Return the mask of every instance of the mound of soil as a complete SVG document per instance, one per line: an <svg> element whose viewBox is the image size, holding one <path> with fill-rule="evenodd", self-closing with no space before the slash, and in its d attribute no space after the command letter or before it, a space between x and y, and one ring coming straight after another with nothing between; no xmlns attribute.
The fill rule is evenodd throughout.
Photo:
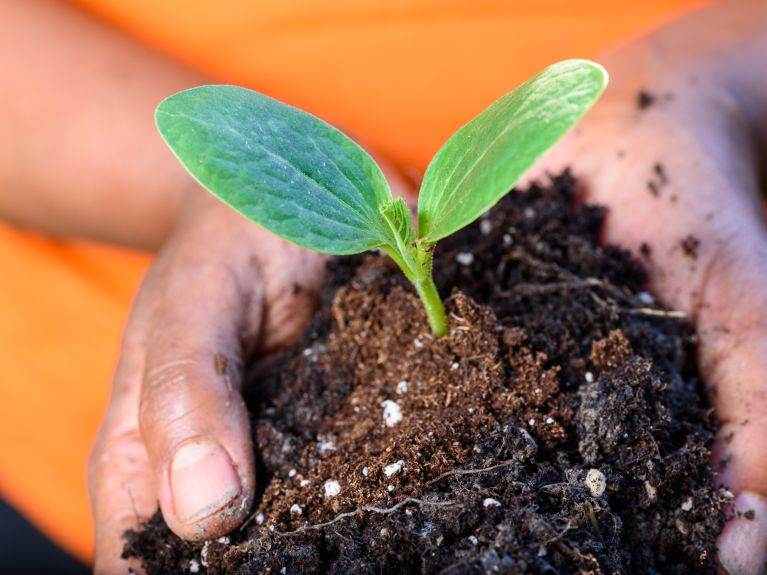
<svg viewBox="0 0 767 575"><path fill-rule="evenodd" d="M434 266L441 294L448 294L449 336L432 338L420 304L407 282L387 258L374 255L336 260L329 265L321 310L299 344L256 374L249 398L261 485L254 515L245 527L219 540L199 544L181 541L168 530L158 512L141 531L128 533L125 556L140 557L149 574L192 572L216 574L277 573L716 573L714 541L724 522L725 492L714 488L708 458L714 425L696 374L693 333L676 314L662 311L643 289L645 273L626 251L598 244L604 210L574 202L574 181L567 172L546 185L512 193L480 221L439 245Z"/></svg>

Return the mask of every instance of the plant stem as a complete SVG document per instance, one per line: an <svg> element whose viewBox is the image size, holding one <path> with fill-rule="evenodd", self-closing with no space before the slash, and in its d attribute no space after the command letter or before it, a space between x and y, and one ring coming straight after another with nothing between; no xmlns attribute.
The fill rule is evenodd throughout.
<svg viewBox="0 0 767 575"><path fill-rule="evenodd" d="M423 303L432 332L439 338L447 333L447 320L444 306L430 273L426 277L414 283L417 292Z"/></svg>
<svg viewBox="0 0 767 575"><path fill-rule="evenodd" d="M447 333L447 320L444 306L432 277L432 269L433 245L418 244L412 249L399 241L397 247L389 246L382 246L383 250L392 258L415 287L417 293L423 304L431 330L438 338Z"/></svg>

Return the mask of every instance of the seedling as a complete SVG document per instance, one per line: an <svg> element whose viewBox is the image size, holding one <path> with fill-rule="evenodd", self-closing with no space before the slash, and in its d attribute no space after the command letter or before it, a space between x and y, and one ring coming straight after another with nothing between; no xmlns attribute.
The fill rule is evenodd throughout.
<svg viewBox="0 0 767 575"><path fill-rule="evenodd" d="M347 255L380 248L394 260L414 286L423 303L432 332L441 337L448 330L444 307L432 277L432 260L436 242L468 225L499 201L514 186L524 173L590 109L606 87L607 73L600 65L584 60L568 60L551 66L497 101L454 134L434 156L424 176L418 199L418 231L414 229L410 211L403 198L394 198L379 167L367 153L343 133L314 116L256 92L238 87L221 85L203 86L177 93L163 101L156 110L156 122L161 135L188 171L202 186L241 214L281 237L303 247L326 254Z"/></svg>

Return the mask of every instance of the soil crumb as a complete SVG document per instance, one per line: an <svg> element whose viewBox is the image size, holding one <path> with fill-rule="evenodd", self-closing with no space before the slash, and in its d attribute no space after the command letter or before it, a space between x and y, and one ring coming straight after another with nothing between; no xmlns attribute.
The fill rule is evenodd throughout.
<svg viewBox="0 0 767 575"><path fill-rule="evenodd" d="M651 92L647 90L641 90L637 96L637 107L641 110L646 110L654 104L656 100L656 96Z"/></svg>
<svg viewBox="0 0 767 575"><path fill-rule="evenodd" d="M140 557L149 575L168 573L248 574L349 573L715 574L714 541L724 522L725 491L714 488L708 458L714 427L695 368L694 339L690 328L679 320L648 313L645 272L623 249L598 244L604 213L601 208L575 203L574 179L566 172L549 183L510 193L486 217L437 246L435 277L449 313L449 334L439 340L430 334L420 302L394 265L383 256L369 255L330 261L320 310L302 340L276 360L252 367L249 397L260 484L254 514L245 527L222 539L200 543L182 542L167 529L159 512L139 532L128 532L124 556Z"/></svg>
<svg viewBox="0 0 767 575"><path fill-rule="evenodd" d="M681 245L684 255L692 259L697 259L699 251L700 244L700 240L696 237L694 235L690 234L681 241Z"/></svg>

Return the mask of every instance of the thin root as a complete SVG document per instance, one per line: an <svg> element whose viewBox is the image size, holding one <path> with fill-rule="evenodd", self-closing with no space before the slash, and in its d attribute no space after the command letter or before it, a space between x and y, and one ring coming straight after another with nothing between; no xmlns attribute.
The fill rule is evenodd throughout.
<svg viewBox="0 0 767 575"><path fill-rule="evenodd" d="M347 518L352 517L362 512L376 513L384 515L393 513L406 505L413 503L422 506L427 506L444 507L454 505L455 501L431 501L408 497L389 508L381 508L373 506L361 506L352 511L342 513L338 515L333 519L322 523L305 526L292 531L274 533L279 536L287 536L307 531L321 529L330 526Z"/></svg>
<svg viewBox="0 0 767 575"><path fill-rule="evenodd" d="M491 471L508 466L514 463L517 460L508 460L503 462L486 468L465 470L454 470L446 472L427 482L426 485L431 485L449 476L472 475Z"/></svg>

